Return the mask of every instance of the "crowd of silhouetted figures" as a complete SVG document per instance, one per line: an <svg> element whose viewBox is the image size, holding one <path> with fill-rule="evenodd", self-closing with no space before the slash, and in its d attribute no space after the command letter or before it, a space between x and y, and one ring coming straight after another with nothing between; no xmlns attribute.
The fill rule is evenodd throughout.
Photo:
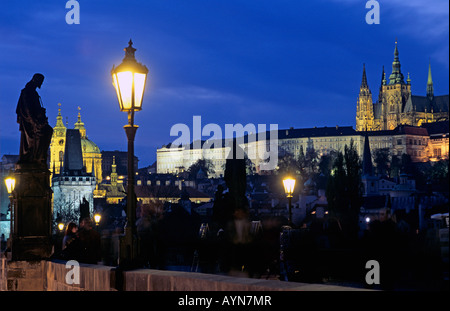
<svg viewBox="0 0 450 311"><path fill-rule="evenodd" d="M445 268L437 245L430 230L417 232L415 228L403 219L396 219L394 215L370 222L365 230L346 230L346 226L336 218L313 219L298 226L287 226L287 220L279 217L269 217L255 221L251 220L247 209L235 209L227 221L216 221L214 217L206 219L198 214L190 207L190 203L181 201L177 204L172 204L166 212L158 216L148 213L142 213L136 222L139 247L139 266L152 269L173 270L262 278L311 283L350 283L360 287L367 287L392 290L400 289L440 289L448 287L448 282L443 279ZM68 260L73 259L89 263L101 262L106 265L117 266L119 240L124 228L101 229L101 242L96 229L91 229L80 228L69 245L55 254L56 258ZM364 281L367 271L366 262L370 260L377 260L380 265L380 285L369 285Z"/></svg>

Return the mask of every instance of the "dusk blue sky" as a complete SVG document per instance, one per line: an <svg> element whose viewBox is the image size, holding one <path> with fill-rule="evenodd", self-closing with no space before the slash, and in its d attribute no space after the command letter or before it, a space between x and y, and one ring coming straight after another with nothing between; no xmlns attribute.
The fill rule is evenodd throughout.
<svg viewBox="0 0 450 311"><path fill-rule="evenodd" d="M191 129L193 115L201 115L203 125L216 122L223 130L226 123L278 124L279 129L355 125L356 104L364 62L374 101L378 95L382 66L390 75L395 41L397 37L402 71L406 77L410 73L413 95L425 95L428 67L431 61L435 95L449 94L449 8L447 0L380 0L380 24L369 25L365 22L366 10L364 0L316 0L312 1L256 0L144 0L80 0L80 25L67 25L65 18L67 11L64 0L54 1L15 0L2 2L0 13L0 154L18 154L20 137L15 110L20 91L36 72L43 73L46 78L40 92L51 126L55 125L59 102L64 120L68 119L69 129L76 122L78 105L90 140L94 141L101 150L126 150L127 142L123 127L127 122L127 115L120 111L110 75L111 66L121 64L129 38L133 39L137 60L149 68L149 76L142 110L136 114L135 122L139 127L135 142L135 153L140 159L140 168L152 164L156 158L156 149L174 140L169 129L176 123L186 123Z"/></svg>

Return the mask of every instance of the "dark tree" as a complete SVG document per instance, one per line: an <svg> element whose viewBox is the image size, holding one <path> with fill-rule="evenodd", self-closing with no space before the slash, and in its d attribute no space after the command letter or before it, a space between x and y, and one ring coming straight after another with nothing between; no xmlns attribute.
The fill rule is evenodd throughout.
<svg viewBox="0 0 450 311"><path fill-rule="evenodd" d="M349 198L350 209L351 209L353 213L358 212L362 202L362 193L361 170L361 161L353 141L352 139L349 146L345 146L344 154L344 158L346 174L346 183L348 188L347 191Z"/></svg>
<svg viewBox="0 0 450 311"><path fill-rule="evenodd" d="M401 159L396 155L392 155L390 163L389 177L394 178L398 177L400 173L402 167L401 163Z"/></svg>
<svg viewBox="0 0 450 311"><path fill-rule="evenodd" d="M316 173L317 172L318 158L318 154L313 145L311 144L307 149L305 155L305 162L307 170L309 175L308 177L310 177Z"/></svg>
<svg viewBox="0 0 450 311"><path fill-rule="evenodd" d="M208 176L215 173L214 168L214 166L211 160L207 159L199 159L188 168L189 177L192 179L196 178L199 171L201 170Z"/></svg>
<svg viewBox="0 0 450 311"><path fill-rule="evenodd" d="M279 151L278 166L276 170L276 174L279 175L297 175L300 173L299 168L298 162L297 160L292 153L283 149L280 149Z"/></svg>
<svg viewBox="0 0 450 311"><path fill-rule="evenodd" d="M373 155L373 160L376 168L376 174L380 176L385 176L389 175L390 157L389 155L390 153L388 148L382 148L374 150Z"/></svg>
<svg viewBox="0 0 450 311"><path fill-rule="evenodd" d="M407 174L412 174L414 173L414 169L412 160L410 155L408 154L402 154L401 161L401 172Z"/></svg>
<svg viewBox="0 0 450 311"><path fill-rule="evenodd" d="M362 200L361 164L361 162L352 140L349 146L345 146L344 154L339 151L334 162L333 168L327 182L326 196L331 214L340 220L343 225L343 229L351 234L355 233L357 227L358 215Z"/></svg>
<svg viewBox="0 0 450 311"><path fill-rule="evenodd" d="M332 170L327 183L326 195L330 212L336 216L340 214L345 211L348 205L348 200L346 194L347 191L345 183L346 178L346 174L344 166L344 157L342 152L338 152L334 161Z"/></svg>
<svg viewBox="0 0 450 311"><path fill-rule="evenodd" d="M304 152L302 144L300 147L299 155L297 160L298 164L298 168L300 176L306 180L307 176L306 175L306 170L308 165L306 159L305 153Z"/></svg>
<svg viewBox="0 0 450 311"><path fill-rule="evenodd" d="M325 175L323 176L328 177L331 173L335 159L336 159L338 153L336 151L332 150L329 154L325 154L321 156L319 160L318 167L319 173Z"/></svg>

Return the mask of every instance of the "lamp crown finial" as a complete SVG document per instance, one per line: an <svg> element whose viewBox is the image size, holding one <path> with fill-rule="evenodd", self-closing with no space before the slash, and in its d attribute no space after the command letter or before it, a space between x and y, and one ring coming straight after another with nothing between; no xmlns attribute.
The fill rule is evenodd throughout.
<svg viewBox="0 0 450 311"><path fill-rule="evenodd" d="M129 42L128 41L129 46L124 49L125 53L125 59L135 59L135 53L136 49L132 47L133 42L132 42L131 38Z"/></svg>

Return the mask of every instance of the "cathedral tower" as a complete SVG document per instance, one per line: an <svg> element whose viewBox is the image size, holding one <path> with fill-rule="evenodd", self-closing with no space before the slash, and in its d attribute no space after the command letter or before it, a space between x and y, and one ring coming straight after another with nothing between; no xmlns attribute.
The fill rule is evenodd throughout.
<svg viewBox="0 0 450 311"><path fill-rule="evenodd" d="M361 85L359 94L357 102L356 127L356 131L374 130L374 121L373 104L372 95L367 82L366 72L365 67L365 63L363 66L363 72Z"/></svg>
<svg viewBox="0 0 450 311"><path fill-rule="evenodd" d="M395 42L394 57L391 74L387 77L383 66L381 82L377 101L373 104L369 87L368 87L365 68L363 70L363 77L358 98L356 116L356 131L392 130L402 125L420 126L424 123L436 122L449 120L449 95L435 95L431 71L431 64L429 64L426 91L426 96L414 95L411 92L411 79L408 71L406 82L402 73L397 42Z"/></svg>
<svg viewBox="0 0 450 311"><path fill-rule="evenodd" d="M397 42L395 42L394 56L394 60L392 64L392 72L389 77L389 82L384 78L382 82L381 93L379 100L379 104L381 105L380 118L378 129L383 130L392 130L402 124L408 124L412 122L402 115L406 104L411 95L411 90L410 79L408 78L407 82L404 81L404 77L401 71L401 67Z"/></svg>

